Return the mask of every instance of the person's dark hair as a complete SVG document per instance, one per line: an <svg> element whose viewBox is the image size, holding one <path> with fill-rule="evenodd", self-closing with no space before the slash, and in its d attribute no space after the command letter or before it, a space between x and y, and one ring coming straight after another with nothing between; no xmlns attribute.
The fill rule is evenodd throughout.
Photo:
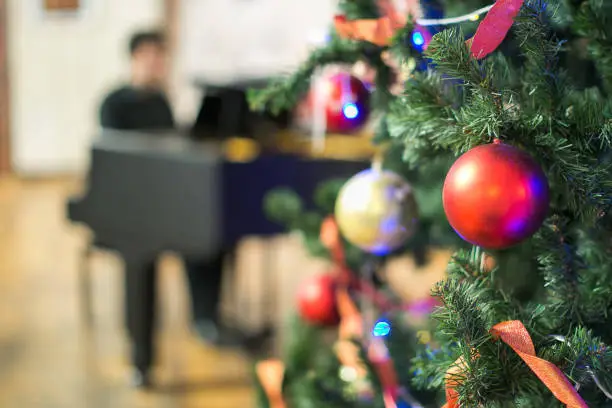
<svg viewBox="0 0 612 408"><path fill-rule="evenodd" d="M143 45L148 44L154 44L163 47L165 43L165 39L163 33L159 31L141 31L143 32L138 32L132 35L129 42L129 50L131 56Z"/></svg>

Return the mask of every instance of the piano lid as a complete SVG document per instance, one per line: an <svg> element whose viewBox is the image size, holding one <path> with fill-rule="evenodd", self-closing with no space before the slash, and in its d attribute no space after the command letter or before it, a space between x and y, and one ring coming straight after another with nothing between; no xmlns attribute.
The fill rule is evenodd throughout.
<svg viewBox="0 0 612 408"><path fill-rule="evenodd" d="M205 91L197 118L191 130L191 134L196 140L213 139L222 140L232 137L243 137L259 139L261 135L267 136L275 131L288 128L292 121L291 113L286 111L274 116L266 112L255 112L250 110L247 98L248 89L265 87L270 79L264 78L257 78L223 83L202 81L198 83Z"/></svg>
<svg viewBox="0 0 612 408"><path fill-rule="evenodd" d="M206 93L211 94L216 94L223 91L230 90L244 91L251 88L260 89L265 88L274 77L248 77L236 78L229 80L221 80L201 77L196 79L192 82L198 87L203 88Z"/></svg>
<svg viewBox="0 0 612 408"><path fill-rule="evenodd" d="M93 147L100 150L139 154L148 154L153 156L164 157L180 156L185 159L192 158L199 160L206 159L217 160L223 149L222 143L211 141L197 142L190 139L187 134L177 131L145 132L114 130L106 129L94 140ZM155 133L153 138L151 133Z"/></svg>

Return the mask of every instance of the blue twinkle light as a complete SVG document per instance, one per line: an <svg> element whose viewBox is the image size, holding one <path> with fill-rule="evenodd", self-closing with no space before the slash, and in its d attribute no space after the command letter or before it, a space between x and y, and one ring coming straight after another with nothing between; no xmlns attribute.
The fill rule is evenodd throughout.
<svg viewBox="0 0 612 408"><path fill-rule="evenodd" d="M352 103L348 103L343 106L343 113L346 118L350 119L354 119L358 117L359 113L359 109L356 104Z"/></svg>
<svg viewBox="0 0 612 408"><path fill-rule="evenodd" d="M387 321L381 320L376 323L372 331L373 336L378 337L384 337L388 335L391 331L391 326Z"/></svg>
<svg viewBox="0 0 612 408"><path fill-rule="evenodd" d="M424 45L425 41L425 40L421 32L417 31L414 31L412 37L413 44L417 46L421 46Z"/></svg>

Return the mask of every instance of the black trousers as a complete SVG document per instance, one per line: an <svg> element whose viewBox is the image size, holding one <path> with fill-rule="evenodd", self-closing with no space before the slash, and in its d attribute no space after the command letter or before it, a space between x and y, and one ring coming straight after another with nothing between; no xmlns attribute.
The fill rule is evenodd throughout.
<svg viewBox="0 0 612 408"><path fill-rule="evenodd" d="M155 302L156 298L157 264L156 260L143 261L143 259L126 257L126 320L128 331L132 344L132 362L140 374L139 384L143 383L148 381L149 369L153 361L154 350ZM185 263L191 297L193 319L196 326L201 322L210 322L218 326L218 316L224 260L231 251L221 251L206 259L186 259Z"/></svg>
<svg viewBox="0 0 612 408"><path fill-rule="evenodd" d="M193 318L195 322L204 321L211 321L218 324L219 314L219 306L221 298L221 289L224 261L234 252L230 250L222 250L213 256L206 259L185 259L184 263L189 285L189 289L191 297L192 311Z"/></svg>

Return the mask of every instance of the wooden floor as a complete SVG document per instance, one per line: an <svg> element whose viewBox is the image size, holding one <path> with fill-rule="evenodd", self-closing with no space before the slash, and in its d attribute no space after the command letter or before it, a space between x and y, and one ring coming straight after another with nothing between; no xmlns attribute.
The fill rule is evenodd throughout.
<svg viewBox="0 0 612 408"><path fill-rule="evenodd" d="M254 397L250 382L251 363L244 357L234 352L215 350L200 343L190 332L183 274L177 260L166 259L162 268L160 333L160 351L155 376L160 386L153 392L141 392L128 387L127 347L122 322L122 284L120 262L109 254L99 254L92 259L96 321L93 330L85 330L81 320L78 294L77 255L85 240L84 231L68 224L64 218L64 201L69 193L75 191L76 183L68 181L23 181L8 179L0 181L0 408L115 408L164 407L235 408L254 407Z"/></svg>

